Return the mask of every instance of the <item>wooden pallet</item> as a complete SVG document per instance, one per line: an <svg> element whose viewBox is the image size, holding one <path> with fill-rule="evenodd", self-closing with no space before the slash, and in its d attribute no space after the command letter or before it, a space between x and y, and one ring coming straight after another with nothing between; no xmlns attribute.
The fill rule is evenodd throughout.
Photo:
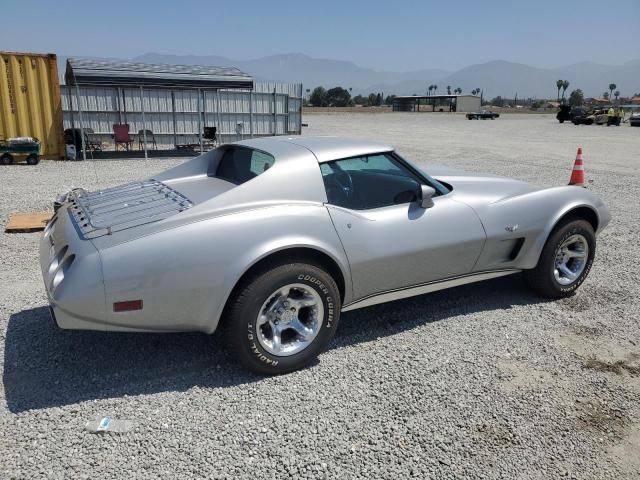
<svg viewBox="0 0 640 480"><path fill-rule="evenodd" d="M48 212L46 213L17 213L11 214L5 228L5 232L10 233L43 231L48 221L52 218L53 213Z"/></svg>

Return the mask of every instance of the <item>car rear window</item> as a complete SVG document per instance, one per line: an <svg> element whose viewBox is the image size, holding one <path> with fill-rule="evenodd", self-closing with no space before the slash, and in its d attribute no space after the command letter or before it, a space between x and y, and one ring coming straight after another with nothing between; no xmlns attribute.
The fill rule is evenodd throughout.
<svg viewBox="0 0 640 480"><path fill-rule="evenodd" d="M241 184L254 178L268 170L275 162L274 157L264 152L248 148L238 147L233 147L225 150L214 175L209 175L223 179L236 184Z"/></svg>

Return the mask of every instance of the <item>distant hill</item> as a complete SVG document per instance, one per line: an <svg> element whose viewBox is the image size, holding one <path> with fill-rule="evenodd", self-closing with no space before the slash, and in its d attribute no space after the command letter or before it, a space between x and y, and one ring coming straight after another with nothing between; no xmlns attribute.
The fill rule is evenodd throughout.
<svg viewBox="0 0 640 480"><path fill-rule="evenodd" d="M313 58L303 54L297 53L276 55L250 60L234 60L218 56L197 56L167 55L155 53L148 53L132 59L138 62L234 66L252 75L259 80L293 82L302 82L306 88L313 88L320 85L330 88L336 86L342 86L346 88L353 88L353 92L368 91L371 86L383 84L394 85L415 78L441 78L450 72L437 69L403 73L379 71L359 66L352 62L335 60Z"/></svg>
<svg viewBox="0 0 640 480"><path fill-rule="evenodd" d="M541 98L555 97L557 91L555 85L557 79L567 79L570 83L567 93L576 88L582 89L586 96L601 96L611 82L615 83L623 95L630 95L640 90L640 61L634 61L616 66L610 66L587 62L549 69L539 68L517 63L501 61L490 62L466 67L443 78L441 83L459 86L465 91L478 87L483 89L485 98L500 95L511 98L517 93L520 98L529 96Z"/></svg>
<svg viewBox="0 0 640 480"><path fill-rule="evenodd" d="M517 93L519 97L555 98L556 92L555 82L559 79L569 80L570 84L568 91L581 87L586 96L601 96L611 82L615 83L624 96L640 92L640 59L632 60L621 65L604 65L591 62L583 62L556 68L542 68L499 60L469 66L453 72L435 68L405 72L379 71L359 66L354 62L313 58L301 53L280 54L249 60L236 60L221 56L171 55L156 53L146 53L130 60L149 63L235 66L263 81L302 82L305 88L311 89L320 85L329 88L339 86L353 89L352 94L376 92L404 95L424 94L431 83L438 84L438 93L445 93L447 84L453 88L460 87L466 93L475 88L481 88L486 99L499 95L511 98ZM59 56L61 75L67 56Z"/></svg>

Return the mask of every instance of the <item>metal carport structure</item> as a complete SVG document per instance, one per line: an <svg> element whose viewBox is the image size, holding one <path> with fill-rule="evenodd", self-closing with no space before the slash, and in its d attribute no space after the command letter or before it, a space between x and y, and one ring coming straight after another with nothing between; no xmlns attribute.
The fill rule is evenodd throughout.
<svg viewBox="0 0 640 480"><path fill-rule="evenodd" d="M432 111L436 111L436 103L449 108L449 111L464 112L470 112L479 110L481 105L481 97L473 95L425 95L423 96L413 95L411 96L399 96L394 98L392 106L393 111L411 112L417 112L421 111L420 106L420 102L425 100L432 105ZM455 110L451 109L455 104ZM441 102L445 102L444 106Z"/></svg>
<svg viewBox="0 0 640 480"><path fill-rule="evenodd" d="M86 155L84 129L91 125L104 138L110 133L111 123L131 123L145 133L144 150L147 158L146 130L150 124L154 126L153 133L164 137L164 146L177 145L177 138L188 139L203 150L203 127L215 124L221 136L233 139L246 134L253 136L300 133L301 122L302 84L255 83L251 76L235 68L206 66L148 64L111 60L70 58L67 62L65 78L67 85L62 87L62 100L66 126L76 127L74 113L79 121L82 141L83 159Z"/></svg>

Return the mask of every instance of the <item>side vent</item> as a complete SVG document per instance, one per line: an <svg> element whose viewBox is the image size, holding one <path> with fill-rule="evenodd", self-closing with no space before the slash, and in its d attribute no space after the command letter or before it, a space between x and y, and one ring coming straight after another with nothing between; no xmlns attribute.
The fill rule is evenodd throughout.
<svg viewBox="0 0 640 480"><path fill-rule="evenodd" d="M522 237L517 239L513 249L512 250L509 256L509 260L513 261L514 260L516 259L520 252L524 243L525 239L526 238Z"/></svg>

